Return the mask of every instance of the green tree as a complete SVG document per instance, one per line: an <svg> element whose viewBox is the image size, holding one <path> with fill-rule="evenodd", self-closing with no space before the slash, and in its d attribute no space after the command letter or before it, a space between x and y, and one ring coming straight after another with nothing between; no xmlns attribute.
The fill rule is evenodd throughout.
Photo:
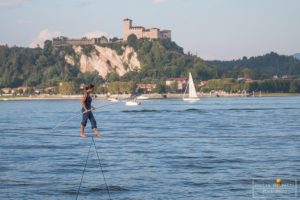
<svg viewBox="0 0 300 200"><path fill-rule="evenodd" d="M107 91L112 94L118 94L120 90L119 89L119 83L117 82L111 82L107 84Z"/></svg>
<svg viewBox="0 0 300 200"><path fill-rule="evenodd" d="M75 94L76 92L76 88L74 83L72 82L63 82L61 86L59 86L59 93L61 94L68 95Z"/></svg>
<svg viewBox="0 0 300 200"><path fill-rule="evenodd" d="M119 75L117 74L119 73L113 72L109 73L106 75L106 81L109 82L113 82L121 80L120 79Z"/></svg>
<svg viewBox="0 0 300 200"><path fill-rule="evenodd" d="M45 56L51 56L53 49L52 41L50 40L46 40L44 43L43 51Z"/></svg>
<svg viewBox="0 0 300 200"><path fill-rule="evenodd" d="M292 93L300 93L300 79L296 79L298 80L292 80L290 83L289 92Z"/></svg>
<svg viewBox="0 0 300 200"><path fill-rule="evenodd" d="M116 37L114 37L110 39L111 42L115 42L119 39Z"/></svg>
<svg viewBox="0 0 300 200"><path fill-rule="evenodd" d="M23 89L19 89L18 92L18 94L23 95L24 93Z"/></svg>
<svg viewBox="0 0 300 200"><path fill-rule="evenodd" d="M108 92L107 87L106 87L102 85L96 88L98 89L94 91L96 91L96 93L105 94Z"/></svg>
<svg viewBox="0 0 300 200"><path fill-rule="evenodd" d="M244 77L249 78L253 78L253 70L249 68L245 68L243 69L242 70L242 74L240 74Z"/></svg>
<svg viewBox="0 0 300 200"><path fill-rule="evenodd" d="M135 49L137 48L137 40L138 40L135 34L130 34L127 39L127 43L132 47Z"/></svg>
<svg viewBox="0 0 300 200"><path fill-rule="evenodd" d="M166 86L163 84L159 83L157 84L156 85L155 92L161 94L166 93Z"/></svg>
<svg viewBox="0 0 300 200"><path fill-rule="evenodd" d="M129 71L131 72L128 72L121 77L120 76L120 81L129 82L127 81L140 82L139 72L133 71Z"/></svg>
<svg viewBox="0 0 300 200"><path fill-rule="evenodd" d="M167 88L168 92L175 93L176 93L178 89L178 85L177 82L172 82L174 83L170 83L172 84Z"/></svg>

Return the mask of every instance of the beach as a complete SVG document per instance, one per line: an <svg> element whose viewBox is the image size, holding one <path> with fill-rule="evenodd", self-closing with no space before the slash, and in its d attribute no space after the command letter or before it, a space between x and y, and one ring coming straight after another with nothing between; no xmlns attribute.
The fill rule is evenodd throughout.
<svg viewBox="0 0 300 200"><path fill-rule="evenodd" d="M247 95L235 93L198 93L198 97L203 98L208 98L229 97L273 97L294 96L300 96L300 94L298 93L255 93L254 96L251 94ZM7 95L3 96L0 96L0 100L66 100L81 99L83 95L55 95L41 94L41 95L19 96L11 96ZM150 94L143 94L141 95L150 99L181 99L183 96L183 94L178 94L180 93L174 94L175 93L161 94L154 93ZM99 99L105 99L114 98L122 100L130 99L132 95L128 94L114 94L110 95L104 94L96 94L95 93L94 98ZM137 96L139 95L134 95Z"/></svg>

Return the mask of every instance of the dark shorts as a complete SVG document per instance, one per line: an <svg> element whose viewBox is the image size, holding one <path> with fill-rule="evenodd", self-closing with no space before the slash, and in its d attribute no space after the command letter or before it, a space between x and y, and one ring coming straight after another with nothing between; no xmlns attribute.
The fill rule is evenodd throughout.
<svg viewBox="0 0 300 200"><path fill-rule="evenodd" d="M97 128L97 124L92 112L90 110L89 112L83 113L81 124L81 125L85 127L87 123L88 119L89 119L91 123L91 127L92 129Z"/></svg>

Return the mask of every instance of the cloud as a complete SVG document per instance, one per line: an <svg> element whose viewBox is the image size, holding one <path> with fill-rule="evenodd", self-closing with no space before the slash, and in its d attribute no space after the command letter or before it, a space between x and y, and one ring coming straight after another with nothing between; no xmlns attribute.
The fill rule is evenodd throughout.
<svg viewBox="0 0 300 200"><path fill-rule="evenodd" d="M32 24L33 22L33 20L17 20L16 23L19 24Z"/></svg>
<svg viewBox="0 0 300 200"><path fill-rule="evenodd" d="M104 32L100 31L91 31L93 32L88 32L84 34L84 37L91 38L98 38L102 36L108 37L107 36L108 34Z"/></svg>
<svg viewBox="0 0 300 200"><path fill-rule="evenodd" d="M29 47L33 48L37 47L38 44L40 46L43 47L44 41L50 39L54 38L55 37L61 36L62 35L60 31L51 31L47 29L45 29L41 31L40 32L37 36L33 38L29 46Z"/></svg>
<svg viewBox="0 0 300 200"><path fill-rule="evenodd" d="M12 8L16 7L21 6L30 1L32 0L0 0L0 8Z"/></svg>

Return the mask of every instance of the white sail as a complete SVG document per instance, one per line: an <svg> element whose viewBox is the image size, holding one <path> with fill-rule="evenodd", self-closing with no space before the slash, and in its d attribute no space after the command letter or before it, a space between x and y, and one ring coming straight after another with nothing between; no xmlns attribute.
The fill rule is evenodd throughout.
<svg viewBox="0 0 300 200"><path fill-rule="evenodd" d="M189 84L188 82L189 86L189 98L197 98L197 95L195 87L191 73L189 73Z"/></svg>
<svg viewBox="0 0 300 200"><path fill-rule="evenodd" d="M195 87L191 73L189 73L189 80L183 96L183 100L186 101L192 101L190 102L198 101L199 99L197 95ZM189 95L186 99L184 96L188 87L189 91Z"/></svg>

